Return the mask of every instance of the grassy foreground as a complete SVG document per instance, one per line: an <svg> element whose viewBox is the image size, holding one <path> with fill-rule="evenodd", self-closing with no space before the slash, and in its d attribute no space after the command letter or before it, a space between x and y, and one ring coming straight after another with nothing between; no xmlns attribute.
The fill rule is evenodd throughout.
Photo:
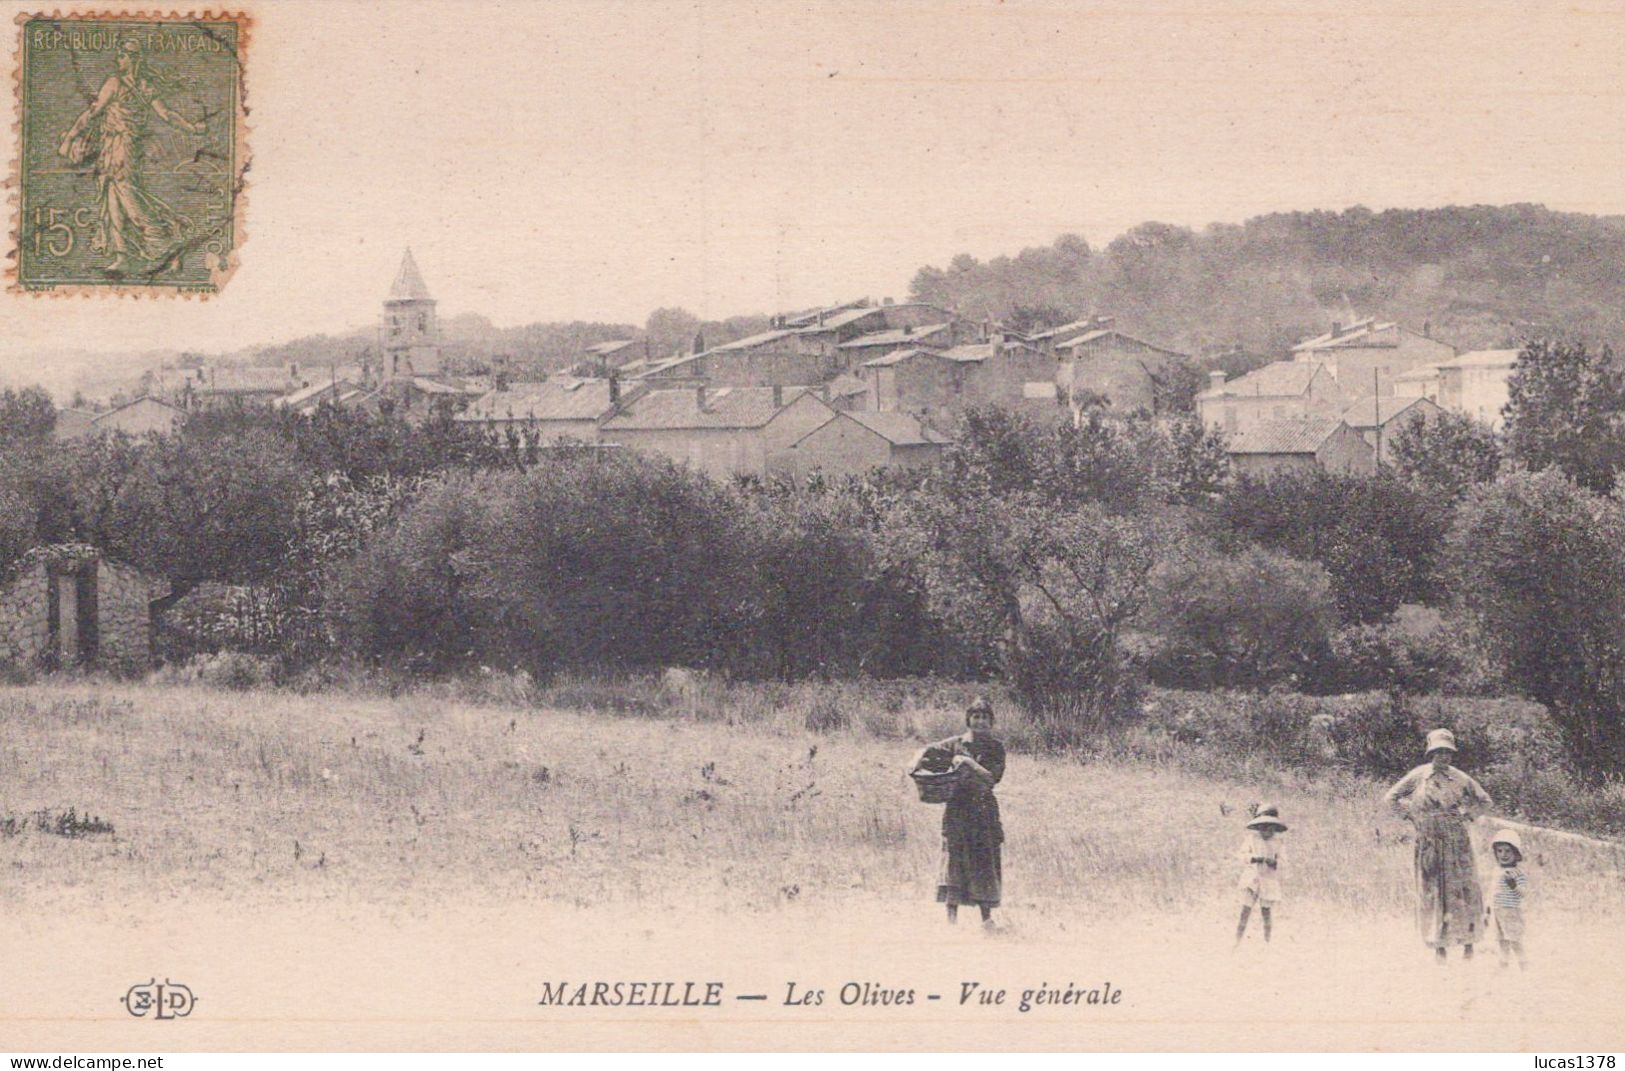
<svg viewBox="0 0 1625 1071"><path fill-rule="evenodd" d="M613 717L453 699L428 692L395 698L218 691L202 687L77 682L0 689L0 893L11 902L43 902L76 889L108 897L196 894L395 903L465 894L544 899L582 907L612 902L651 908L699 903L725 910L931 898L941 809L917 803L903 775L913 742L875 739L859 727L818 734L791 727L742 726L684 717ZM1005 817L1007 904L1011 915L1108 916L1119 909L1181 911L1229 900L1244 807L1260 798L1278 802L1291 823L1288 897L1342 910L1402 913L1410 902L1407 827L1382 813L1378 784L1344 776L1261 776L1253 783L1202 776L1170 763L1090 762L1017 754L1000 792ZM1535 837L1531 862L1545 905L1608 914L1625 909L1619 851ZM917 726L922 737L953 730L954 713L946 708Z"/></svg>

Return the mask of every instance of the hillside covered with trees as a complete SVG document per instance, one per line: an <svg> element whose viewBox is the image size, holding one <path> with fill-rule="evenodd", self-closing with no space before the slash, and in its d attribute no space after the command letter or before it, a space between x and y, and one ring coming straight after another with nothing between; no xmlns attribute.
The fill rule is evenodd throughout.
<svg viewBox="0 0 1625 1071"><path fill-rule="evenodd" d="M962 315L1024 324L1096 313L1116 316L1124 329L1199 355L1236 346L1269 356L1354 315L1376 315L1432 331L1461 348L1494 347L1559 325L1566 332L1620 348L1625 332L1625 219L1556 212L1534 204L1412 210L1274 213L1238 225L1214 224L1199 230L1153 222L1142 223L1097 250L1076 235L983 262L960 254L944 268L924 266L910 284L913 298L957 307Z"/></svg>

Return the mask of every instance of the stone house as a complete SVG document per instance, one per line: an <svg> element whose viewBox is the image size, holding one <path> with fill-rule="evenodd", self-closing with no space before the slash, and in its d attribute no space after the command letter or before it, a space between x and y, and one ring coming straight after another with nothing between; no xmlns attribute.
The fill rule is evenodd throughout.
<svg viewBox="0 0 1625 1071"><path fill-rule="evenodd" d="M1271 363L1228 382L1223 371L1209 372L1209 389L1197 395L1196 401L1198 412L1205 426L1233 435L1245 433L1262 424L1284 420L1301 420L1316 417L1337 417L1352 401L1324 366L1299 361L1282 361Z"/></svg>
<svg viewBox="0 0 1625 1071"><path fill-rule="evenodd" d="M769 330L683 357L661 362L638 374L639 380L657 381L676 380L692 384L703 382L715 387L738 386L807 386L823 383L864 363L867 348L843 349L843 345L867 335L921 331L954 320L951 311L921 303L846 306L788 317L777 317Z"/></svg>
<svg viewBox="0 0 1625 1071"><path fill-rule="evenodd" d="M1324 365L1350 398L1371 394L1386 396L1394 393L1394 378L1420 365L1449 360L1457 355L1454 347L1431 336L1431 328L1417 332L1393 323L1368 318L1346 325L1334 323L1329 332L1301 342L1292 349L1293 361Z"/></svg>
<svg viewBox="0 0 1625 1071"><path fill-rule="evenodd" d="M343 399L356 393L361 389L359 385L347 378L328 378L299 389L272 401L273 408L285 409L300 413L310 413L325 403L337 404Z"/></svg>
<svg viewBox="0 0 1625 1071"><path fill-rule="evenodd" d="M372 412L392 414L415 426L442 416L455 416L485 391L476 387L466 387L451 379L420 376L395 376L384 380L376 390L358 396L350 403Z"/></svg>
<svg viewBox="0 0 1625 1071"><path fill-rule="evenodd" d="M834 350L807 341L797 329L775 328L690 355L661 362L633 377L653 387L663 387L669 383L706 384L715 387L807 386L827 381L841 370Z"/></svg>
<svg viewBox="0 0 1625 1071"><path fill-rule="evenodd" d="M1125 334L1108 326L1079 333L1053 345L1053 351L1059 360L1056 378L1072 399L1075 408L1081 407L1089 397L1102 398L1114 408L1125 411L1143 410L1154 411L1158 408L1158 386L1171 365L1189 360L1186 355Z"/></svg>
<svg viewBox="0 0 1625 1071"><path fill-rule="evenodd" d="M780 455L813 429L834 418L836 411L815 393L802 387L718 387L700 385L692 387L655 389L627 398L599 428L599 440L643 452L663 455L721 480L740 475L761 476L782 466Z"/></svg>
<svg viewBox="0 0 1625 1071"><path fill-rule="evenodd" d="M94 411L76 408L62 408L57 410L55 423L53 429L53 437L59 441L77 438L83 435L90 434L97 415Z"/></svg>
<svg viewBox="0 0 1625 1071"><path fill-rule="evenodd" d="M144 672L152 663L152 604L169 593L169 585L133 568L108 561L93 547L77 543L33 548L8 570L0 595L0 662L20 667L93 665L128 673Z"/></svg>
<svg viewBox="0 0 1625 1071"><path fill-rule="evenodd" d="M830 313L821 312L809 322L802 323L796 330L802 346L836 356L840 370L845 371L860 365L865 357L875 356L840 352L841 346L863 336L906 331L916 333L937 325L954 323L955 317L951 311L928 303L893 303L888 300L879 305L861 305ZM950 338L938 344L951 344Z"/></svg>
<svg viewBox="0 0 1625 1071"><path fill-rule="evenodd" d="M841 360L845 368L860 367L865 362L895 350L913 347L948 348L956 344L976 340L961 336L965 331L956 332L954 323L944 322L918 327L907 326L868 333L838 344Z"/></svg>
<svg viewBox="0 0 1625 1071"><path fill-rule="evenodd" d="M830 475L859 475L881 467L912 467L929 464L939 459L951 439L910 415L899 412L845 411L804 435L789 448L786 467L800 480L815 471Z"/></svg>
<svg viewBox="0 0 1625 1071"><path fill-rule="evenodd" d="M302 374L297 363L284 367L207 367L163 371L155 379L154 392L183 410L190 411L269 405L279 398L309 385L310 379Z"/></svg>
<svg viewBox="0 0 1625 1071"><path fill-rule="evenodd" d="M599 439L599 424L613 412L622 399L619 379L585 379L566 376L555 376L538 383L516 383L483 395L453 419L458 423L479 425L488 431L501 433L511 429L537 433L544 443L563 438L592 442Z"/></svg>
<svg viewBox="0 0 1625 1071"><path fill-rule="evenodd" d="M1503 410L1509 400L1508 382L1516 368L1520 351L1515 349L1473 351L1440 363L1437 400L1442 407L1473 418L1499 430L1504 424Z"/></svg>
<svg viewBox="0 0 1625 1071"><path fill-rule="evenodd" d="M1105 316L1092 316L1053 327L1039 330L1021 336L1023 340L1053 355L1059 346L1083 334L1111 328L1115 321L1115 317Z"/></svg>
<svg viewBox="0 0 1625 1071"><path fill-rule="evenodd" d="M842 373L826 384L819 387L817 392L834 409L848 411L866 410L870 408L869 385L863 378L849 373Z"/></svg>
<svg viewBox="0 0 1625 1071"><path fill-rule="evenodd" d="M967 408L996 405L1046 423L1069 416L1056 380L1056 358L1029 344L1020 341L1008 342L1001 337L989 342L962 345L943 350L915 347L895 351L865 363L861 372L870 386L870 410L908 413L938 427L951 425Z"/></svg>
<svg viewBox="0 0 1625 1071"><path fill-rule="evenodd" d="M85 434L95 435L105 432L120 432L137 438L152 432L170 433L186 421L186 414L182 409L153 397L144 397L95 416Z"/></svg>
<svg viewBox="0 0 1625 1071"><path fill-rule="evenodd" d="M623 367L632 362L647 360L649 356L647 340L620 339L601 343L587 347L579 363L595 366L603 370L604 374Z"/></svg>
<svg viewBox="0 0 1625 1071"><path fill-rule="evenodd" d="M1440 370L1442 362L1430 362L1413 368L1392 378L1394 397L1409 398L1425 398L1435 402L1439 402Z"/></svg>
<svg viewBox="0 0 1625 1071"><path fill-rule="evenodd" d="M1283 471L1319 468L1341 473L1370 474L1376 470L1375 450L1360 433L1337 418L1311 418L1271 421L1257 424L1245 431L1227 437L1226 447L1235 475L1263 475Z"/></svg>
<svg viewBox="0 0 1625 1071"><path fill-rule="evenodd" d="M1425 397L1366 397L1351 405L1342 415L1343 422L1361 434L1373 447L1380 462L1386 464L1392 461L1394 440L1399 433L1416 422L1431 420L1443 412L1440 406Z"/></svg>

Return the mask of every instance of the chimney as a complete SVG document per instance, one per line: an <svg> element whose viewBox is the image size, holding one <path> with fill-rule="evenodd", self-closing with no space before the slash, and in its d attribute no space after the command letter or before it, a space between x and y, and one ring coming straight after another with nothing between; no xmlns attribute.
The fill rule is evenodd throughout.
<svg viewBox="0 0 1625 1071"><path fill-rule="evenodd" d="M883 306L890 306L894 304L894 299L888 296L883 298L882 302Z"/></svg>
<svg viewBox="0 0 1625 1071"><path fill-rule="evenodd" d="M702 412L706 410L707 394L706 386L703 382L696 385L695 394L697 408Z"/></svg>
<svg viewBox="0 0 1625 1071"><path fill-rule="evenodd" d="M980 331L981 341L985 342L989 341L991 326L991 322L985 318L980 324Z"/></svg>
<svg viewBox="0 0 1625 1071"><path fill-rule="evenodd" d="M1224 370L1214 370L1209 372L1208 377L1209 381L1208 386L1209 390L1216 391L1222 389L1226 384L1227 376Z"/></svg>
<svg viewBox="0 0 1625 1071"><path fill-rule="evenodd" d="M902 330L903 336L911 336L913 332L913 326L905 324Z"/></svg>
<svg viewBox="0 0 1625 1071"><path fill-rule="evenodd" d="M297 362L291 362L289 366L289 378L296 381L299 379L299 367Z"/></svg>
<svg viewBox="0 0 1625 1071"><path fill-rule="evenodd" d="M784 407L784 394L782 385L776 384L772 388L772 394L773 408L776 411Z"/></svg>
<svg viewBox="0 0 1625 1071"><path fill-rule="evenodd" d="M817 323L819 327L823 327L825 323L825 311L821 308L818 314Z"/></svg>
<svg viewBox="0 0 1625 1071"><path fill-rule="evenodd" d="M1431 321L1427 319L1424 323L1422 332L1424 337L1430 339L1432 338L1432 328Z"/></svg>
<svg viewBox="0 0 1625 1071"><path fill-rule="evenodd" d="M608 378L608 385L609 399L611 406L616 405L620 402L621 388L620 379L618 375L612 372Z"/></svg>
<svg viewBox="0 0 1625 1071"><path fill-rule="evenodd" d="M1334 339L1341 336L1343 329L1343 324L1337 320L1332 323L1330 337Z"/></svg>

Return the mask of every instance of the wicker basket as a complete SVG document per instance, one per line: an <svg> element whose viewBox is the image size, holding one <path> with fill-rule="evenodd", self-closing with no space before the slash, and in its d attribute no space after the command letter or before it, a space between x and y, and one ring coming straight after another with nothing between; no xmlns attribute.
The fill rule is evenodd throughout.
<svg viewBox="0 0 1625 1071"><path fill-rule="evenodd" d="M920 800L932 804L944 804L951 799L961 778L961 769L955 769L939 772L920 769L912 772L910 776L914 783Z"/></svg>

